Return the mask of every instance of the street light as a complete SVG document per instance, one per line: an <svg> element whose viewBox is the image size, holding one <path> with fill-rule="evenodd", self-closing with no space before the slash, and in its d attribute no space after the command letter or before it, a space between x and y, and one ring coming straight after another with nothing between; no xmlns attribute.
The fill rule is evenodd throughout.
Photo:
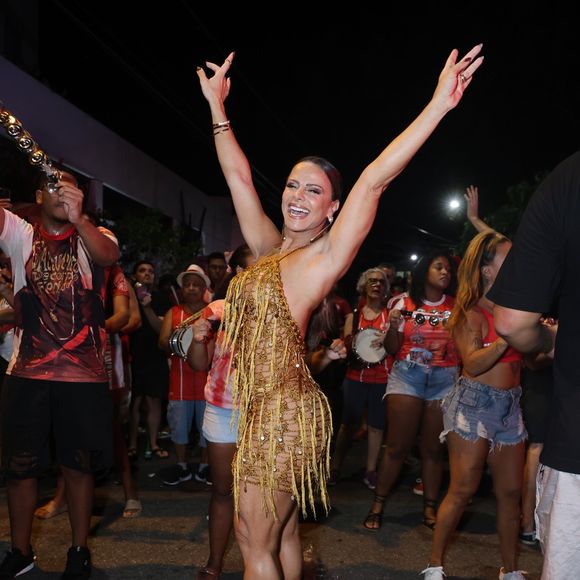
<svg viewBox="0 0 580 580"><path fill-rule="evenodd" d="M450 198L448 205L450 210L454 212L458 210L460 208L461 204L460 200L457 198L452 198L451 200Z"/></svg>
<svg viewBox="0 0 580 580"><path fill-rule="evenodd" d="M412 254L410 257L411 261L415 262L416 261L418 260L418 255L416 254Z"/></svg>

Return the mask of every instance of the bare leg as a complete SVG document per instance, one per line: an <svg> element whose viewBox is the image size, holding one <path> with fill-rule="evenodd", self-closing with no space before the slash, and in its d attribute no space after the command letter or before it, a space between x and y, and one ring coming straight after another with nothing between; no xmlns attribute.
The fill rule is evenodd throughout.
<svg viewBox="0 0 580 580"><path fill-rule="evenodd" d="M27 554L30 549L30 545L33 516L37 500L37 478L28 478L26 479L10 479L6 482L10 524L12 547L20 550L23 554Z"/></svg>
<svg viewBox="0 0 580 580"><path fill-rule="evenodd" d="M59 469L55 494L46 504L40 507L35 510L35 516L41 519L50 518L67 510L67 503L66 499L64 479Z"/></svg>
<svg viewBox="0 0 580 580"><path fill-rule="evenodd" d="M141 404L143 399L141 395L137 395L133 397L131 409L130 424L129 445L129 449L137 449L137 441L138 431L140 420L140 410Z"/></svg>
<svg viewBox="0 0 580 580"><path fill-rule="evenodd" d="M244 580L275 580L285 578L279 554L284 553L285 566L290 570L301 570L302 562L302 553L301 549L296 550L294 546L281 547L284 527L289 523L296 508L295 503L289 493L275 492L274 499L279 519L274 519L273 515L262 508L262 493L259 487L251 484L243 484L239 499L239 517L236 522L236 536L244 561Z"/></svg>
<svg viewBox="0 0 580 580"><path fill-rule="evenodd" d="M161 400L157 397L146 396L147 408L147 420L151 449L156 449L158 446L157 441L158 433L161 421Z"/></svg>
<svg viewBox="0 0 580 580"><path fill-rule="evenodd" d="M115 420L113 426L113 438L115 458L115 462L120 474L125 496L125 500L132 499L138 499L137 485L132 476L125 438L123 434L122 427L118 420Z"/></svg>
<svg viewBox="0 0 580 580"><path fill-rule="evenodd" d="M524 472L524 479L522 493L522 513L521 528L522 532L531 533L534 531L534 515L536 499L536 477L538 472L540 455L544 445L540 443L530 443L527 450Z"/></svg>
<svg viewBox="0 0 580 580"><path fill-rule="evenodd" d="M93 475L61 466L65 482L67 501L69 509L69 517L72 533L72 545L86 547L90 524L90 519L92 511L94 484Z"/></svg>
<svg viewBox="0 0 580 580"><path fill-rule="evenodd" d="M180 444L174 443L175 451L176 451L177 463L187 463L187 446L183 444Z"/></svg>
<svg viewBox="0 0 580 580"><path fill-rule="evenodd" d="M383 430L368 426L368 442L366 471L376 471L378 459L383 437Z"/></svg>
<svg viewBox="0 0 580 580"><path fill-rule="evenodd" d="M345 456L350 446L356 426L352 425L341 424L337 438L333 457L331 467L332 470L340 471L341 466Z"/></svg>
<svg viewBox="0 0 580 580"><path fill-rule="evenodd" d="M517 551L521 512L520 505L524 466L525 452L525 444L522 442L516 445L506 445L490 453L488 460L494 483L494 490L497 502L497 529L500 542L500 550L504 568L507 572L517 570Z"/></svg>
<svg viewBox="0 0 580 580"><path fill-rule="evenodd" d="M421 419L424 403L422 399L405 395L394 395L388 395L388 426L387 445L379 466L376 495L384 497L389 494L399 476L404 459L412 447ZM382 513L383 502L374 501L370 510L374 513Z"/></svg>
<svg viewBox="0 0 580 580"><path fill-rule="evenodd" d="M289 515L283 529L279 555L283 573L284 580L300 580L302 576L303 556L299 530L298 511L297 504L293 502L293 509Z"/></svg>
<svg viewBox="0 0 580 580"><path fill-rule="evenodd" d="M443 429L443 418L440 401L425 401L422 423L420 449L422 464L422 477L424 488L424 522L432 527L436 519L436 503L439 498L443 468L443 446L440 442L439 436Z"/></svg>
<svg viewBox="0 0 580 580"><path fill-rule="evenodd" d="M450 487L439 509L434 535L430 560L430 566L442 566L445 549L451 536L455 530L469 500L476 492L480 482L489 448L487 440L479 438L476 442L467 441L456 433L450 432L447 437L450 465Z"/></svg>
<svg viewBox="0 0 580 580"><path fill-rule="evenodd" d="M212 472L213 484L211 492L209 522L209 531L210 553L206 567L213 570L221 570L230 532L233 526L234 506L232 491L233 479L231 466L236 448L236 444L214 443L208 442L209 459L212 466ZM210 577L199 573L198 578Z"/></svg>

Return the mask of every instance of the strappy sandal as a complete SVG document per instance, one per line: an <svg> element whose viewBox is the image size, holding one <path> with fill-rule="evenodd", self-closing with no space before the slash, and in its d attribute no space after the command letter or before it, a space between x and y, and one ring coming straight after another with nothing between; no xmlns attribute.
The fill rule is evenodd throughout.
<svg viewBox="0 0 580 580"><path fill-rule="evenodd" d="M196 576L196 580L219 579L220 574L222 569L211 568L206 566L199 570Z"/></svg>
<svg viewBox="0 0 580 580"><path fill-rule="evenodd" d="M423 507L424 511L423 516L423 525L432 530L436 529L435 528L436 522L436 517L430 517L425 515L426 508L431 508L435 511L437 506L437 501L435 500L423 499Z"/></svg>
<svg viewBox="0 0 580 580"><path fill-rule="evenodd" d="M377 512L369 511L363 523L363 527L367 530L371 532L378 532L382 526L383 514L383 505L386 500L386 496L382 496L375 494L374 499L374 503L377 503L381 504L381 511Z"/></svg>

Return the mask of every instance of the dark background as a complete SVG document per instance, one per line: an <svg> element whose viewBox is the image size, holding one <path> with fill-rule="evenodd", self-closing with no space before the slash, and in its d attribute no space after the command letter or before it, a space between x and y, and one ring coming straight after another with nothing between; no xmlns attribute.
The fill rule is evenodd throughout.
<svg viewBox="0 0 580 580"><path fill-rule="evenodd" d="M350 3L348 9L322 8L313 3L267 4L265 11L248 2L233 5L172 0L154 3L44 0L40 5L40 76L51 88L211 195L228 195L213 149L209 111L198 85L194 68L208 60L220 63L231 50L237 50L227 110L238 139L253 165L256 183L267 212L279 223L279 202L284 180L293 162L307 153L325 156L342 171L347 192L363 168L411 121L431 97L439 73L452 47L463 53L483 41L485 61L458 108L450 114L406 170L384 194L375 225L352 268L353 275L381 261L395 260L401 269L409 267L408 256L457 239L462 229L464 210L451 220L445 205L451 194L462 194L469 183L479 185L481 214L485 215L503 202L507 188L551 168L578 148L580 87L577 78L580 70L577 20L562 3L549 2L537 13L524 4L497 7L439 2L422 7L417 3Z"/></svg>

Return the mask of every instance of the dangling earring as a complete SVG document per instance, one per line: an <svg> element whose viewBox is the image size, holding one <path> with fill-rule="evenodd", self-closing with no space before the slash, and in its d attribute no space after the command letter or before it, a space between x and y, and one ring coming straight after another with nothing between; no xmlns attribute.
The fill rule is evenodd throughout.
<svg viewBox="0 0 580 580"><path fill-rule="evenodd" d="M285 227L285 223L282 227L282 241L286 241Z"/></svg>
<svg viewBox="0 0 580 580"><path fill-rule="evenodd" d="M331 224L332 224L334 220L334 218L332 215L327 218L330 225Z"/></svg>

